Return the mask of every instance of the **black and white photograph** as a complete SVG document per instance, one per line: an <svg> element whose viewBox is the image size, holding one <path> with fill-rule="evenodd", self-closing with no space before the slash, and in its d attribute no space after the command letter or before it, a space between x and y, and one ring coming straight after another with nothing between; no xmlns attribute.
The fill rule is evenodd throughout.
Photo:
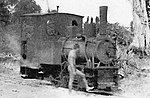
<svg viewBox="0 0 150 98"><path fill-rule="evenodd" d="M150 0L0 0L0 98L150 98L150 22Z"/></svg>

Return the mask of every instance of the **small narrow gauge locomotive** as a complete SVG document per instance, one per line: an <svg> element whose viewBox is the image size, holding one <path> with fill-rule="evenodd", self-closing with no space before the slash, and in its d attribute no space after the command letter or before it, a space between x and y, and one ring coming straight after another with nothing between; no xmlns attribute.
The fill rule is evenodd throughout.
<svg viewBox="0 0 150 98"><path fill-rule="evenodd" d="M42 72L43 79L48 79L55 84L63 87L67 87L68 82L67 59L68 52L70 51L75 43L78 43L80 46L80 54L76 61L78 69L84 72L88 81L89 85L94 86L95 89L104 89L108 88L111 89L117 87L118 79L117 75L118 71L118 67L116 65L114 61L116 57L116 45L115 41L106 35L100 35L97 40L96 35L92 37L87 37L86 32L83 33L82 24L82 20L83 16L67 13L60 13L57 12L53 13L49 13L43 14L35 13L29 14L25 14L21 16L21 54L24 60L29 62L21 65L21 74L25 74L29 77L40 77ZM79 90L85 88L80 78L77 76L74 82L74 89Z"/></svg>

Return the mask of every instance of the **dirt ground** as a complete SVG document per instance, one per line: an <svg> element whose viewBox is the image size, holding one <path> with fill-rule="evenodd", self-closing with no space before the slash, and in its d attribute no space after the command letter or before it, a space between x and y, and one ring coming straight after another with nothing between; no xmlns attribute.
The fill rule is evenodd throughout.
<svg viewBox="0 0 150 98"><path fill-rule="evenodd" d="M108 98L108 97L109 96L98 95L85 93L85 92L76 91L72 91L71 95L70 93L69 95L68 89L62 88L57 88L53 86L51 86L50 82L44 80L28 79L22 79L19 75L14 76L10 76L5 74L0 74L0 86L1 84L0 91L0 98ZM121 97L114 96L110 96L109 98L119 98Z"/></svg>
<svg viewBox="0 0 150 98"><path fill-rule="evenodd" d="M1 63L0 72L0 98L150 98L150 91L149 93L150 87L150 72L148 66L145 67L146 70L144 72L140 72L133 75L120 81L120 87L119 87L122 91L113 95L110 96L87 93L79 91L72 91L71 95L70 93L69 95L68 89L62 88L57 88L51 85L51 83L45 80L29 79L23 79L19 73L19 67L18 63L12 64L8 63L3 65Z"/></svg>

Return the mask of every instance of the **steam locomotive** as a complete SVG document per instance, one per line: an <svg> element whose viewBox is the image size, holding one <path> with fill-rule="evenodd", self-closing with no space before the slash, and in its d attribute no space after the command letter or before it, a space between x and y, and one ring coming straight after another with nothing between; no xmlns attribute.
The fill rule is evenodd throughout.
<svg viewBox="0 0 150 98"><path fill-rule="evenodd" d="M88 85L93 86L95 90L106 89L112 90L118 86L118 68L115 63L116 55L116 45L115 40L103 34L98 37L96 33L91 31L83 32L82 24L82 20L83 16L67 13L61 13L56 12L52 13L48 13L44 14L38 13L25 14L21 16L21 54L24 61L28 61L29 63L23 64L22 63L20 73L29 77L35 77L37 78L42 77L43 79L47 79L51 81L55 86L67 87L69 77L67 69L67 59L68 53L72 48L74 44L78 43L80 47L80 54L76 61L77 67L80 70L84 72L88 81ZM74 83L74 89L79 90L83 90L85 87L80 78L80 77L76 76ZM89 26L93 26L93 24L89 24ZM108 7L104 7L105 10Z"/></svg>

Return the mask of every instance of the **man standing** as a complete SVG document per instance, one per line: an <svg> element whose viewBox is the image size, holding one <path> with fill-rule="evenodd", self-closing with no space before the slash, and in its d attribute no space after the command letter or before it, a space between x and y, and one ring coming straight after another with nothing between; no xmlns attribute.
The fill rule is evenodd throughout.
<svg viewBox="0 0 150 98"><path fill-rule="evenodd" d="M85 77L85 74L80 71L77 69L76 68L76 62L77 54L78 54L80 50L80 46L77 44L76 43L73 47L72 51L71 49L68 55L68 60L69 66L68 64L69 78L69 83L68 88L69 86L69 91L70 93L72 89L72 85L74 80L74 76L77 75L81 76L82 77L86 87L86 91L90 91L88 90L93 89L93 87L89 87L87 81Z"/></svg>

